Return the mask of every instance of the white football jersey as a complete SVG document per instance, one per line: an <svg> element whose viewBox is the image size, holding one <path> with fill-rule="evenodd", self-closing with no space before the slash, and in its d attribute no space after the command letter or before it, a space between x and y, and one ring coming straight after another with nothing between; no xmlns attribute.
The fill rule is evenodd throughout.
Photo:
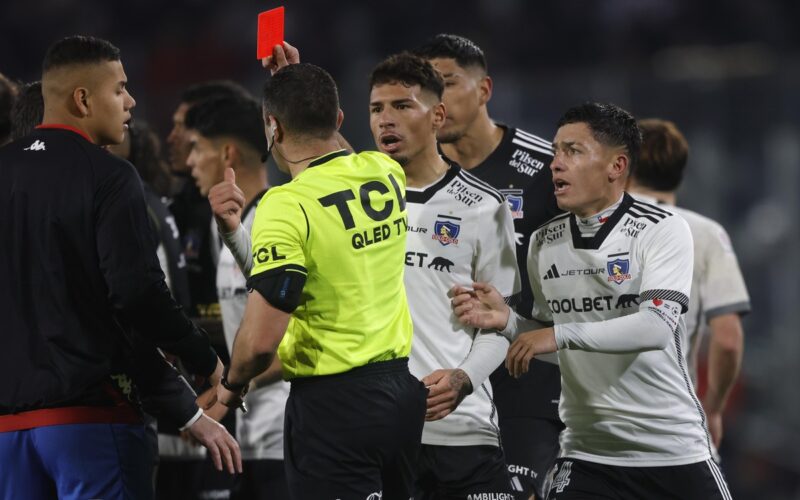
<svg viewBox="0 0 800 500"><path fill-rule="evenodd" d="M534 294L534 318L555 323L563 393L558 411L567 428L561 434L562 456L610 465L646 467L689 464L708 459L710 455L705 417L690 380L684 357L685 326L682 315L688 306L693 264L691 234L684 220L665 208L640 202L625 194L612 212L596 217L598 230L590 237L582 237L582 222L567 213L552 219L533 234L529 251L528 268Z"/></svg>
<svg viewBox="0 0 800 500"><path fill-rule="evenodd" d="M289 394L289 384L281 380L246 394L247 413L236 412L236 432L243 459L249 460L264 459L283 459L283 429L285 405ZM224 332L228 351L232 352L234 339L244 314L248 296L246 278L237 264L231 251L225 245L221 245L216 277L218 298L220 306ZM255 215L255 206L262 196L258 196L245 210L242 215L242 223L249 235Z"/></svg>
<svg viewBox="0 0 800 500"><path fill-rule="evenodd" d="M459 367L471 351L477 330L460 325L451 309L448 291L455 285L463 285L478 281L492 282L504 296L509 297L520 292L516 258L513 220L510 210L501 193L455 165L451 166L442 179L422 190L407 188L408 237L404 280L414 327L414 334L409 363L410 373L421 379L436 370ZM499 436L496 411L491 399L492 392L488 378L480 383L473 383L473 392L467 396L455 411L442 420L425 423L422 440L424 444L449 446L486 445L499 446ZM490 367L487 374L496 367Z"/></svg>

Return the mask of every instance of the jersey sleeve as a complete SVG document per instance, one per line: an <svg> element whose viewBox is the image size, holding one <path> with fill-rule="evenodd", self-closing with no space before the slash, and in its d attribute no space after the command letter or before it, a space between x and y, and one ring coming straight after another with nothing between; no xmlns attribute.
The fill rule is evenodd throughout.
<svg viewBox="0 0 800 500"><path fill-rule="evenodd" d="M520 292L520 281L516 257L515 233L512 216L508 204L502 201L484 212L479 223L479 237L476 245L477 250L474 280L478 282L490 282L505 297L509 298Z"/></svg>
<svg viewBox="0 0 800 500"><path fill-rule="evenodd" d="M715 225L707 236L706 247L706 272L700 277L699 290L704 314L708 320L720 315L732 313L743 314L750 311L750 301L744 280L738 262L727 233L722 226Z"/></svg>
<svg viewBox="0 0 800 500"><path fill-rule="evenodd" d="M191 322L170 294L156 254L157 241L148 216L141 182L132 165L113 165L102 170L105 174L96 185L94 210L96 246L100 268L108 288L109 301L119 318L167 351L180 356L191 372L207 376L213 372L217 364L217 357L206 334Z"/></svg>
<svg viewBox="0 0 800 500"><path fill-rule="evenodd" d="M687 312L693 269L693 244L690 229L682 217L674 215L663 220L653 227L652 231L643 235L638 250L641 276L640 299L644 302L656 299L680 303L681 313Z"/></svg>
<svg viewBox="0 0 800 500"><path fill-rule="evenodd" d="M289 193L275 190L267 193L257 208L251 233L253 265L250 275L251 280L285 271L295 271L306 275L306 262L304 247L309 233L307 215L303 208Z"/></svg>

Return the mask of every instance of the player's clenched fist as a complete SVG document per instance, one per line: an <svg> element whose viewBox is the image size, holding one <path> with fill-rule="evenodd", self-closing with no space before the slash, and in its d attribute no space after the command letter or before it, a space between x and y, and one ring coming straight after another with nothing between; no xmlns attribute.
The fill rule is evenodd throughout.
<svg viewBox="0 0 800 500"><path fill-rule="evenodd" d="M224 233L232 233L237 229L241 221L241 217L245 203L245 197L243 191L235 184L235 171L231 168L226 168L224 175L224 181L212 187L209 192L208 197L211 208L221 232Z"/></svg>

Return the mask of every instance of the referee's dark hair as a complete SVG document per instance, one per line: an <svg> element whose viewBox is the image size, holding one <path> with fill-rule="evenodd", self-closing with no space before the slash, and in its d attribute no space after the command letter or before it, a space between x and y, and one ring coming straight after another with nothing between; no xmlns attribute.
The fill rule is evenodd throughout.
<svg viewBox="0 0 800 500"><path fill-rule="evenodd" d="M329 139L337 129L337 123L339 112L339 100L337 86L330 74L320 67L306 63L290 64L279 70L265 83L263 91L263 102L264 116L271 115L277 119L285 131L294 135L310 137L318 139Z"/></svg>
<svg viewBox="0 0 800 500"><path fill-rule="evenodd" d="M12 107L11 114L12 129L11 132L11 140L16 140L25 136L33 132L34 128L42 123L44 112L44 105L41 80L23 85Z"/></svg>
<svg viewBox="0 0 800 500"><path fill-rule="evenodd" d="M684 136L673 122L659 119L644 119L639 121L639 127L642 133L642 144L639 162L634 177L637 183L644 187L658 191L670 192L677 190L682 181L684 169L687 163L689 150L688 143Z"/></svg>
<svg viewBox="0 0 800 500"><path fill-rule="evenodd" d="M230 137L241 141L262 155L267 153L267 142L264 132L264 123L260 107L255 100L246 98L228 97L217 97L203 100L191 107L186 113L185 122L186 128L195 130L206 138Z"/></svg>
<svg viewBox="0 0 800 500"><path fill-rule="evenodd" d="M44 73L57 68L65 66L85 64L94 64L103 62L120 60L120 52L118 48L106 40L89 36L71 36L62 39L51 45L47 51L44 59L42 69Z"/></svg>
<svg viewBox="0 0 800 500"><path fill-rule="evenodd" d="M435 70L429 61L408 52L404 52L389 57L384 60L372 71L369 82L371 89L377 85L400 83L407 86L419 85L422 90L427 90L435 94L438 99L442 99L444 88L444 82L439 72Z"/></svg>
<svg viewBox="0 0 800 500"><path fill-rule="evenodd" d="M488 70L487 62L484 53L480 47L469 39L458 35L450 34L437 34L422 45L414 50L413 53L428 60L438 58L445 58L454 59L461 68L476 67L482 69L484 73Z"/></svg>
<svg viewBox="0 0 800 500"><path fill-rule="evenodd" d="M586 123L590 129L594 138L600 143L610 146L624 147L629 158L628 175L633 175L639 160L639 156L642 140L641 133L634 117L627 111L611 103L588 102L568 109L558 122L557 128L574 123Z"/></svg>
<svg viewBox="0 0 800 500"><path fill-rule="evenodd" d="M252 98L251 94L242 86L230 80L212 80L192 85L184 90L181 95L180 101L183 103L194 104L207 99L214 98L229 97L248 98Z"/></svg>

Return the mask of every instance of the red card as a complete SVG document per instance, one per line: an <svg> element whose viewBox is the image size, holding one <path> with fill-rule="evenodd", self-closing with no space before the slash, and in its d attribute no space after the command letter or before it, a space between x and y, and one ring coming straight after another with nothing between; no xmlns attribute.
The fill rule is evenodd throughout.
<svg viewBox="0 0 800 500"><path fill-rule="evenodd" d="M257 48L257 58L260 60L272 55L274 45L282 45L284 40L284 6L260 13L258 17Z"/></svg>

